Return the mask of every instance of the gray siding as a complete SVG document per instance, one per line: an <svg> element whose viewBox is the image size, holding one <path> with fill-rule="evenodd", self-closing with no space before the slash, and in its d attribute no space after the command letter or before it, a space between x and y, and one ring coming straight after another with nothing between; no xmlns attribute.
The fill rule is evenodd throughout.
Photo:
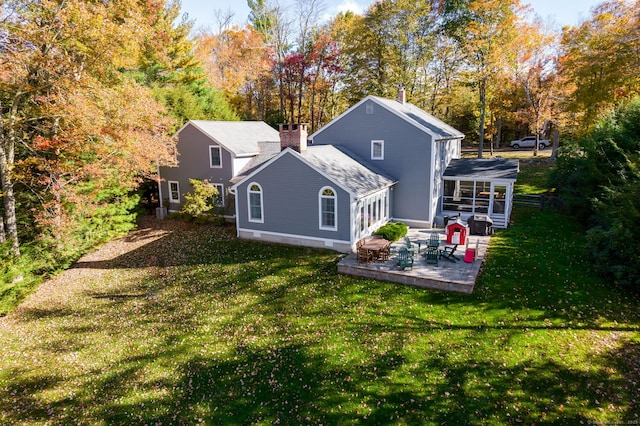
<svg viewBox="0 0 640 426"><path fill-rule="evenodd" d="M239 213L236 219L238 228L283 234L297 235L331 240L350 241L350 195L291 153L285 153L270 165L244 181L237 188L236 197ZM319 230L319 190L325 186L330 186L336 191L338 208L337 221L337 231ZM247 190L248 186L255 182L261 185L263 193L263 201L264 223L254 223L248 221Z"/></svg>
<svg viewBox="0 0 640 426"><path fill-rule="evenodd" d="M346 146L351 151L395 178L398 182L393 189L393 202L390 214L395 218L432 222L434 215L432 197L434 191L433 174L431 167L433 146L430 135L372 101L367 101L327 127L314 138L313 145L329 144ZM384 160L371 160L371 140L384 140ZM373 114L367 114L365 108L369 102L373 105Z"/></svg>
<svg viewBox="0 0 640 426"><path fill-rule="evenodd" d="M190 178L203 180L207 179L212 183L223 184L225 191L229 189L229 181L232 177L232 155L222 147L222 168L210 168L209 146L218 144L189 123L178 135L179 139L177 143L178 167L160 167L160 174L162 178L162 190L163 202L169 198L168 181L179 181L181 199L184 203L184 194L193 190L188 182ZM167 207L171 210L179 210L182 204L172 204Z"/></svg>

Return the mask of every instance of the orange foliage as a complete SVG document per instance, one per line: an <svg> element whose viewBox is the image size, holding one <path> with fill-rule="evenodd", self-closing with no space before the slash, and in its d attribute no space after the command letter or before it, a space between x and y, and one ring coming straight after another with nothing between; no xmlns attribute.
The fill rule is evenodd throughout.
<svg viewBox="0 0 640 426"><path fill-rule="evenodd" d="M264 42L260 33L249 26L243 29L235 27L216 35L208 33L204 33L197 37L195 54L205 66L207 76L212 85L221 90L228 96L245 91L247 86L257 81L272 69L271 50Z"/></svg>

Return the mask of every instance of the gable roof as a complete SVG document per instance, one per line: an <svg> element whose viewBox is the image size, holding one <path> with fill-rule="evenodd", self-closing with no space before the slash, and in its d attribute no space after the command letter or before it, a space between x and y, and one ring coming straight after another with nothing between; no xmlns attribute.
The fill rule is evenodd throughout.
<svg viewBox="0 0 640 426"><path fill-rule="evenodd" d="M385 174L374 167L366 164L344 148L331 145L321 145L319 146L308 146L306 150L300 153L290 148L284 150L268 159L261 164L253 166L250 171L246 168L241 179L234 179L234 187L247 180L271 164L284 155L293 155L330 180L357 198L364 196L395 184L397 180Z"/></svg>
<svg viewBox="0 0 640 426"><path fill-rule="evenodd" d="M519 161L516 159L507 159L495 158L493 159L452 159L443 176L447 177L464 178L472 180L491 180L500 179L516 181L519 168Z"/></svg>
<svg viewBox="0 0 640 426"><path fill-rule="evenodd" d="M177 132L178 134L187 126L192 125L208 137L226 149L237 157L242 157L258 155L260 151L259 149L258 142L263 141L279 141L279 132L263 121L218 121L190 120Z"/></svg>
<svg viewBox="0 0 640 426"><path fill-rule="evenodd" d="M395 100L369 95L317 131L308 138L312 139L334 123L364 103L370 101L374 102L411 124L428 134L432 135L434 140L462 139L465 135L456 129L414 105L408 102L402 103Z"/></svg>
<svg viewBox="0 0 640 426"><path fill-rule="evenodd" d="M392 185L398 181L383 172L366 163L349 151L344 148L331 145L320 145L318 146L309 146L300 156L314 168L338 184L358 198Z"/></svg>

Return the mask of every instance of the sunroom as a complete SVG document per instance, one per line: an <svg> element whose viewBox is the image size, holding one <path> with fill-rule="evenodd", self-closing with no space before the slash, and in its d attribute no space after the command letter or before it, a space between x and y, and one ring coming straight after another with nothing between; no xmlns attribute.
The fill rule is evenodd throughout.
<svg viewBox="0 0 640 426"><path fill-rule="evenodd" d="M507 228L512 208L513 190L519 168L519 160L505 159L453 159L447 168L443 176L443 185L440 203L440 211L442 216L454 216L459 214L463 221L477 214L487 215L492 219L494 228Z"/></svg>

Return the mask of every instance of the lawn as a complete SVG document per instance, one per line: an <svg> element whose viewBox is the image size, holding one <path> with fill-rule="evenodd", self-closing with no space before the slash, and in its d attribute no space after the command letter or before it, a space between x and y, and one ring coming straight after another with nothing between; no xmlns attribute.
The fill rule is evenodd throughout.
<svg viewBox="0 0 640 426"><path fill-rule="evenodd" d="M515 225L494 235L487 259L472 296L439 292L336 274L337 255L333 252L236 240L233 228L150 220L146 227L124 239L107 245L40 288L15 311L0 320L0 424L373 424L578 424L640 421L640 316L637 296L593 276L580 229L572 219L550 211L522 208L514 211Z"/></svg>

